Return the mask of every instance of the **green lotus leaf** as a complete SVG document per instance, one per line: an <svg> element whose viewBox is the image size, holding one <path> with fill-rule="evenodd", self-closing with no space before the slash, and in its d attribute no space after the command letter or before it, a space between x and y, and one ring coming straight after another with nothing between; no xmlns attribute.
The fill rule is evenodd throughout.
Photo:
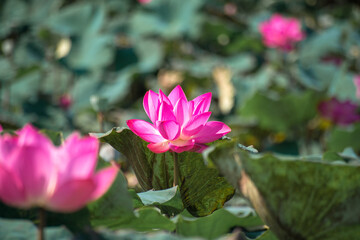
<svg viewBox="0 0 360 240"><path fill-rule="evenodd" d="M230 199L234 193L234 189L218 172L215 168L210 168L205 165L201 154L192 152L184 152L178 155L179 163L179 174L180 172L179 187L181 196L184 207L195 216L205 216L222 207L226 201ZM167 152L160 154L156 154L150 151L147 147L148 143L144 141L128 129L115 128L104 134L92 134L102 141L108 143L126 156L136 175L140 185L145 190L161 190L173 187L173 179L174 163L173 154Z"/></svg>
<svg viewBox="0 0 360 240"><path fill-rule="evenodd" d="M228 148L230 153L234 146L220 146L207 155L217 166L224 165L229 166L220 168L221 173L227 176L235 173L238 179L237 186L245 197L249 199L257 212L262 219L276 235L280 239L356 239L360 233L360 209L359 205L360 197L360 165L348 163L340 161L333 162L324 160L320 157L301 158L297 157L281 157L270 154L262 155L257 155L239 152L233 158L234 150L228 158L214 158L221 152L227 152L223 148Z"/></svg>

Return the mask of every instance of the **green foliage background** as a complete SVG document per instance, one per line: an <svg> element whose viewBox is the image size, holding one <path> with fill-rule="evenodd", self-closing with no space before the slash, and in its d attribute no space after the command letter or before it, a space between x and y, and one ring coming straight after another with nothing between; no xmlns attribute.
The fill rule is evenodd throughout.
<svg viewBox="0 0 360 240"><path fill-rule="evenodd" d="M360 3L356 0L339 1L303 0L243 0L239 1L213 0L153 0L146 5L133 0L3 0L0 5L0 124L6 129L17 129L29 122L42 129L57 144L61 143L62 132L66 135L75 130L85 133L106 131L117 126L126 127L125 121L134 118L147 119L142 107L142 98L148 89L169 91L177 84L181 84L189 99L209 91L213 93L212 118L226 122L232 129L230 142L217 142L205 156L207 167L200 155L183 154L182 174L190 177L176 189L172 188L172 154L153 156L139 139L126 130L122 132L114 130L97 136L104 142L109 143L123 155L117 157L126 173L132 166L142 188L128 191L125 178L120 173L113 188L102 198L70 218L50 213L50 225L65 225L71 232L63 228L49 229L46 234L60 238L80 237L97 234L107 239L146 238L163 239L189 237L218 238L228 233L251 239L275 239L273 233L263 228L250 228L264 224L247 203L235 204L238 192L226 207L221 206L234 194L229 182L241 192L239 181L244 178L240 171L245 171L271 209L280 202L264 183L274 181L274 189L289 192L306 184L295 182L300 170L308 173L325 171L325 177L333 176L346 179L349 172L358 172L359 136L359 122L344 126L323 117L318 110L318 104L333 97L341 101L347 100L359 106L353 78L360 73ZM299 19L306 36L293 51L286 53L264 46L258 28L259 23L268 19L274 12ZM291 236L295 239L317 239L333 222L316 225L321 229L317 234L310 229L304 234L303 225L293 222L297 215L280 216L284 221L274 223L272 213L265 221L262 213L258 215L275 230L278 224L286 224L286 232L274 230L278 237ZM26 239L33 237L35 229L31 222L8 222L14 220L0 219L0 237L16 237L8 233L8 225L15 232L21 228ZM0 205L2 218L27 218L36 223L36 214L33 210L20 211ZM352 207L360 189L351 182L338 190L344 197L342 204ZM253 156L239 155L237 142L247 146L252 145L261 152L269 152L274 155L266 155L252 163ZM338 229L337 234L358 234L359 220L352 216L346 227ZM132 232L113 232L108 229L125 229L142 231L164 230L168 232L145 236ZM84 225L93 227L106 226L108 230L84 231ZM279 187L276 181L284 181L284 171L289 185ZM284 161L276 154L291 155L291 161ZM71 104L67 107L62 104L63 97L71 99ZM196 177L212 179L206 184L202 181L196 181ZM135 193L152 189L165 192ZM131 143L137 154L127 152ZM343 166L335 171L337 164L349 164L353 167ZM139 164L147 167L144 172L140 172ZM190 162L200 170L194 173ZM348 190L355 191L356 195L348 196ZM303 195L311 194L305 186ZM203 191L197 191L197 187L205 185ZM286 206L297 205L295 199ZM310 176L307 180L311 183L316 183ZM176 230L177 236L167 233ZM335 180L332 187L339 188ZM223 102L229 103L224 109Z"/></svg>

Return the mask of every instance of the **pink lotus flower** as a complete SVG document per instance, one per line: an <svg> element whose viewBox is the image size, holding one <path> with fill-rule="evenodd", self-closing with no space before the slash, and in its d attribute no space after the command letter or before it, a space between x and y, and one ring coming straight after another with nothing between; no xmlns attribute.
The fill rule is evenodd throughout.
<svg viewBox="0 0 360 240"><path fill-rule="evenodd" d="M279 48L285 51L289 51L293 49L295 43L302 40L306 36L301 30L301 24L297 19L293 18L286 18L278 14L274 14L268 21L262 22L259 26L259 30L263 37L263 41L265 45L271 48Z"/></svg>
<svg viewBox="0 0 360 240"><path fill-rule="evenodd" d="M211 98L211 93L207 93L197 97L190 101L188 101L181 87L177 86L171 92L168 97L160 90L158 94L150 90L145 94L143 102L144 109L152 122L152 124L142 120L133 119L127 121L127 124L134 133L149 143L147 148L156 153L161 153L170 150L179 153L185 151L195 151L200 152L206 148L205 143L209 143L218 139L230 132L232 130L222 122L214 121L207 122L212 112L208 111L210 106Z"/></svg>
<svg viewBox="0 0 360 240"><path fill-rule="evenodd" d="M360 116L358 112L358 106L354 104L349 101L344 101L342 102L335 98L331 98L331 99L326 101L322 101L318 106L318 109L322 117L326 118L339 125L348 125L358 121L360 121Z"/></svg>
<svg viewBox="0 0 360 240"><path fill-rule="evenodd" d="M356 88L356 97L360 99L360 75L358 75L354 77L353 81Z"/></svg>
<svg viewBox="0 0 360 240"><path fill-rule="evenodd" d="M17 132L17 136L13 136L6 134L0 137L0 200L9 205L25 209L33 207L41 207L52 211L61 212L71 212L79 209L89 202L98 198L106 192L115 178L117 173L117 168L113 167L108 167L94 174L97 159L98 145L97 139L93 137L86 137L81 139L78 134L74 133L67 138L64 144L59 147L54 146L48 138L38 132L31 125L27 125Z"/></svg>

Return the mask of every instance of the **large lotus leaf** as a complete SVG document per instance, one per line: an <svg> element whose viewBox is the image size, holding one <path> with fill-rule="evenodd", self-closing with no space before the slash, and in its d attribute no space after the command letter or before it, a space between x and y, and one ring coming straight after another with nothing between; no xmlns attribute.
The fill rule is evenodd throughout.
<svg viewBox="0 0 360 240"><path fill-rule="evenodd" d="M201 240L198 238L190 238L178 236L174 234L167 232L162 232L158 231L155 233L152 232L148 233L143 233L132 231L126 230L122 230L114 232L112 232L106 229L101 229L97 232L101 235L101 239L112 240L130 240L128 239L135 240Z"/></svg>
<svg viewBox="0 0 360 240"><path fill-rule="evenodd" d="M360 232L360 209L358 204L360 200L360 166L355 166L342 164L338 165L321 162L299 160L281 159L268 155L255 159L242 153L240 157L245 172L240 181L240 187L242 191L251 201L258 213L280 239L356 239Z"/></svg>
<svg viewBox="0 0 360 240"><path fill-rule="evenodd" d="M309 66L303 67L305 66L299 63L292 69L294 74L297 75L299 82L306 87L316 90L323 90L330 86L338 74L339 70L339 68L331 64L317 63L319 64L313 64Z"/></svg>
<svg viewBox="0 0 360 240"><path fill-rule="evenodd" d="M86 33L72 42L72 47L69 53L64 60L69 67L75 71L85 71L91 68L98 69L107 65L111 63L113 56L114 51L112 47L113 43L112 44L113 38L111 35L102 33L102 34L95 33L91 32Z"/></svg>
<svg viewBox="0 0 360 240"><path fill-rule="evenodd" d="M201 154L190 152L179 153L179 161L180 179L179 183L180 191L184 206L195 216L205 216L222 207L225 202L231 198L234 193L233 187L223 178L219 176L217 170L206 167ZM115 129L115 128L104 134L95 134L102 141L109 143L117 150L125 155L129 161L138 179L139 183L145 191L151 189L158 190L166 189L173 186L173 155L168 152L161 154L156 154L150 151L147 147L147 143L141 139L128 129Z"/></svg>
<svg viewBox="0 0 360 240"><path fill-rule="evenodd" d="M163 230L172 231L175 229L175 225L170 219L165 216L161 214L160 210L154 207L143 207L135 210L135 216L131 217L120 218L109 221L107 225L109 228L118 229L120 228L125 229L133 229L139 231L146 231L159 230L159 229Z"/></svg>
<svg viewBox="0 0 360 240"><path fill-rule="evenodd" d="M146 6L147 10L141 9L135 12L130 20L131 32L135 35L150 35L157 34L162 37L170 39L178 37L184 34L192 36L198 35L202 21L202 16L199 12L200 7L204 4L205 0L193 0L184 5L182 1L172 0L159 0L157 1L153 1Z"/></svg>
<svg viewBox="0 0 360 240"><path fill-rule="evenodd" d="M237 187L238 180L241 173L242 167L241 169L240 161L236 154L237 150L237 142L233 140L226 140L217 143L211 146L203 152L203 157L208 161L212 161L216 165L219 170L233 186Z"/></svg>
<svg viewBox="0 0 360 240"><path fill-rule="evenodd" d="M108 191L101 198L94 202L89 204L88 207L90 212L91 222L93 226L103 226L112 225L112 221L116 222L119 219L126 219L135 218L133 211L132 199L130 195L127 190L127 182L125 177L119 172L114 182Z"/></svg>
<svg viewBox="0 0 360 240"><path fill-rule="evenodd" d="M267 231L259 237L255 239L257 240L278 240L278 239L271 230L269 230Z"/></svg>
<svg viewBox="0 0 360 240"><path fill-rule="evenodd" d="M0 37L3 37L10 33L13 27L20 23L22 24L25 20L26 18L27 6L26 2L19 0L12 0L10 1L2 1L1 8L0 7L1 12L0 25L2 26L0 29Z"/></svg>
<svg viewBox="0 0 360 240"><path fill-rule="evenodd" d="M5 82L10 81L14 79L16 75L16 70L14 66L12 66L10 60L4 57L0 56L0 81Z"/></svg>
<svg viewBox="0 0 360 240"><path fill-rule="evenodd" d="M334 76L330 86L328 90L328 95L332 96L340 100L348 100L357 101L356 93L356 89L354 86L353 78L354 80L354 75L349 73L347 64L343 64L339 70L335 72L333 76Z"/></svg>
<svg viewBox="0 0 360 240"><path fill-rule="evenodd" d="M200 218L191 218L180 215L177 220L176 229L177 233L183 236L196 236L201 237L207 239L214 239L228 233L233 229L237 227L246 228L251 228L258 227L263 224L259 217L256 216L255 212L252 208L248 207L226 207L218 210L208 216ZM259 227L261 228L265 231L264 227Z"/></svg>
<svg viewBox="0 0 360 240"><path fill-rule="evenodd" d="M14 49L13 67L21 67L24 69L30 69L34 67L35 66L42 64L45 59L45 53L46 49L44 45L40 44L38 40L34 38L29 35L25 35L19 41ZM23 77L24 72L23 74L21 74L17 73L17 78Z"/></svg>
<svg viewBox="0 0 360 240"><path fill-rule="evenodd" d="M90 212L91 222L93 226L105 226L111 229L132 229L140 231L151 231L157 229L161 229L171 231L176 227L169 219L162 215L157 208L149 207L142 207L133 212L133 200L131 194L127 189L127 183L125 178L120 172L115 181L107 193L98 200L88 205L89 210ZM166 204L170 205L175 202L170 200L162 206L166 208ZM154 206L158 206L155 204L148 204Z"/></svg>
<svg viewBox="0 0 360 240"><path fill-rule="evenodd" d="M259 93L255 94L252 98L248 99L241 110L241 115L248 117L253 117L257 119L261 127L268 130L279 131L286 131L295 128L308 121L316 115L316 107L318 99L318 94L309 91L299 94L290 93L283 96L270 97Z"/></svg>
<svg viewBox="0 0 360 240"><path fill-rule="evenodd" d="M148 150L146 146L147 144L129 130L127 129L115 129L115 128L104 134L99 134L95 135L102 141L108 143L117 150L126 156L135 172L140 185L145 190L149 190L153 189L157 190L166 189L172 186L173 178L170 173L173 171L173 166L169 164L169 166L165 164L165 160L171 158L171 154L166 153L164 154L155 154ZM157 175L154 174L154 169L156 169Z"/></svg>
<svg viewBox="0 0 360 240"><path fill-rule="evenodd" d="M104 80L101 82L102 86L98 91L99 96L100 96L106 99L109 103L113 103L122 99L128 94L130 86L131 86L131 78L134 72L133 68L129 67L121 71L117 74L117 76L112 78L111 81L107 81L105 82Z"/></svg>
<svg viewBox="0 0 360 240"><path fill-rule="evenodd" d="M47 26L53 31L63 35L69 36L82 34L87 31L95 32L99 30L104 22L105 18L105 10L103 6L96 6L95 4L87 3L75 3L67 6L51 16L49 18L45 24Z"/></svg>
<svg viewBox="0 0 360 240"><path fill-rule="evenodd" d="M307 47L301 48L299 55L301 63L302 62L310 65L320 58L320 57L329 52L340 51L339 40L341 36L341 27L337 26L324 31L320 34L313 35L312 37L306 39L302 44ZM333 41L329 41L330 38ZM311 49L311 51L308 50Z"/></svg>
<svg viewBox="0 0 360 240"><path fill-rule="evenodd" d="M218 172L216 169L205 167L201 154L185 152L179 156L183 161L180 162L180 190L184 205L190 213L196 216L205 216L222 207L226 201L227 201L234 195L234 188L222 177L220 177Z"/></svg>
<svg viewBox="0 0 360 240"><path fill-rule="evenodd" d="M276 77L276 72L271 66L267 65L267 66L263 67L253 74L245 76L237 74L238 75L234 75L233 83L236 89L236 101L239 103L236 105L240 106L249 98L253 96L258 91L264 90L268 89L274 79L280 79L279 75ZM286 84L286 80L283 82Z"/></svg>
<svg viewBox="0 0 360 240"><path fill-rule="evenodd" d="M135 42L135 49L137 54L139 58L138 69L138 71L143 72L147 72L152 71L159 68L162 64L165 53L163 46L163 44L159 41L152 40L150 39L145 39L143 38L136 41ZM148 50L151 49L151 51Z"/></svg>
<svg viewBox="0 0 360 240"><path fill-rule="evenodd" d="M89 217L89 213L86 207L80 210L72 213L58 213L46 211L46 222L47 226L66 226L66 228L73 232L77 232L81 231L86 227L90 226ZM0 202L0 218L7 219L15 224L18 219L24 219L21 221L25 222L25 219L28 220L36 221L38 217L37 209L33 208L28 210L18 209L19 208L10 207ZM0 219L0 239L6 239L1 235L3 230L6 232L6 228L2 229L2 223ZM8 238L11 239L18 239L16 238Z"/></svg>
<svg viewBox="0 0 360 240"><path fill-rule="evenodd" d="M212 56L201 56L195 60L175 60L175 64L177 68L185 71L189 71L193 75L199 77L208 77L213 71L215 67L221 66L225 66L231 70L234 75L236 75L248 71L253 68L255 63L255 59L251 55L247 54L240 54L233 56L225 58L226 57Z"/></svg>
<svg viewBox="0 0 360 240"><path fill-rule="evenodd" d="M176 186L171 188L163 190L159 190L157 191L151 190L137 194L140 199L140 200L144 205L149 206L154 206L159 208L162 212L163 213L169 216L175 215L183 211L184 207L183 203L182 202L180 191L178 187L179 186Z"/></svg>
<svg viewBox="0 0 360 240"><path fill-rule="evenodd" d="M0 16L1 14L0 25L2 26L0 32L0 36L8 33L14 30L14 28L24 25L43 23L46 18L53 13L56 12L62 3L62 0L34 0L30 1L12 0L4 0L0 9L1 11Z"/></svg>
<svg viewBox="0 0 360 240"><path fill-rule="evenodd" d="M87 107L91 107L90 100L89 102L90 97L96 93L99 88L99 87L101 80L102 73L101 71L97 71L85 76L79 76L76 80L73 87L70 93L72 97L73 95L73 104L71 110L77 113L79 113L81 109L83 109Z"/></svg>
<svg viewBox="0 0 360 240"><path fill-rule="evenodd" d="M263 156L240 153L234 158L228 157L221 160L212 157L210 152L210 157L218 166L227 160L230 169L220 168L221 172L225 175L234 173L232 168L236 167L241 170L238 174L238 185L243 195L250 199L252 204L259 215L275 234L281 239L356 239L360 232L360 209L358 205L360 198L360 166L342 163L323 161L319 158L281 158L268 154Z"/></svg>
<svg viewBox="0 0 360 240"><path fill-rule="evenodd" d="M251 202L258 214L276 235L280 239L356 239L360 232L360 209L357 204L360 200L360 167L353 152L349 149L338 155L351 160L348 165L341 158L333 162L329 158L329 153L323 156L295 157L274 156L270 154L264 155L257 155L236 151L234 143L230 141L226 143L218 143L206 154L207 158L216 164L223 175L233 181L235 175L238 179L237 187ZM226 151L230 153L226 158Z"/></svg>
<svg viewBox="0 0 360 240"><path fill-rule="evenodd" d="M336 151L341 151L345 149L347 147L351 147L356 151L360 150L360 141L358 141L360 134L360 124L356 124L353 126L348 128L340 127L333 129L329 137L326 142L327 142L327 147L329 150Z"/></svg>
<svg viewBox="0 0 360 240"><path fill-rule="evenodd" d="M317 34L313 34L305 39L300 43L302 47L300 48L299 57L299 61L303 64L309 66L316 64L319 64L319 60L323 57L330 53L337 53L341 55L345 52L349 51L353 45L358 43L358 36L355 29L356 27L351 25L350 22L344 22L346 21L334 24L333 26ZM331 39L331 41L328 40Z"/></svg>

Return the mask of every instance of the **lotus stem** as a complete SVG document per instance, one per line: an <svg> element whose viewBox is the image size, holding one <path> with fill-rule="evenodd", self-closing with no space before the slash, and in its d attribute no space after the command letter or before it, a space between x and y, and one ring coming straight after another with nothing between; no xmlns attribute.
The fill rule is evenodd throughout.
<svg viewBox="0 0 360 240"><path fill-rule="evenodd" d="M179 182L179 168L178 157L178 153L174 152L173 151L174 165L174 180L173 184L174 188L176 186L178 186Z"/></svg>
<svg viewBox="0 0 360 240"><path fill-rule="evenodd" d="M38 234L38 240L45 240L44 230L46 223L46 212L43 208L39 208L39 217Z"/></svg>

